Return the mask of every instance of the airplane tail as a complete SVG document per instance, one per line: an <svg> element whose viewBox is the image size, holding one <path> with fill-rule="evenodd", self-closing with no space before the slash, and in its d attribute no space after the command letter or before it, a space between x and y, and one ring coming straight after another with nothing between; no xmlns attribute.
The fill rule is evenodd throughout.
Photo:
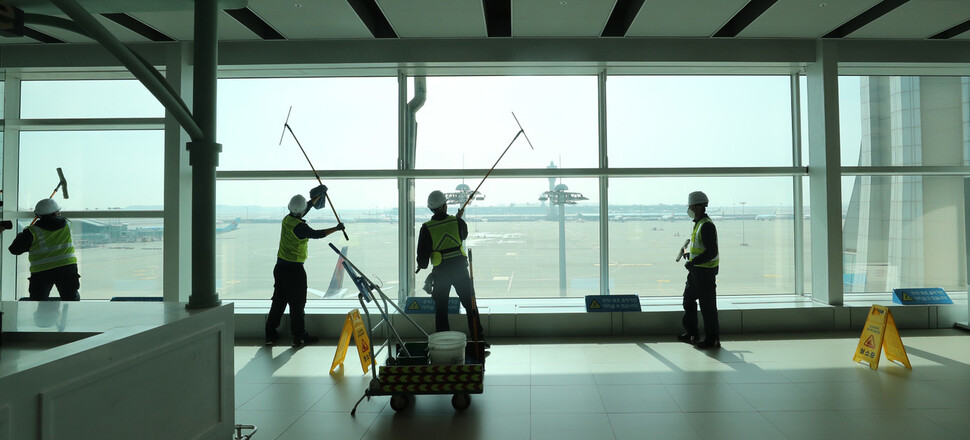
<svg viewBox="0 0 970 440"><path fill-rule="evenodd" d="M335 267L330 284L324 296L329 297L340 293L343 289L342 285L345 277L344 259L343 256L339 256L337 261ZM341 250L342 255L347 255L349 247L345 246Z"/></svg>

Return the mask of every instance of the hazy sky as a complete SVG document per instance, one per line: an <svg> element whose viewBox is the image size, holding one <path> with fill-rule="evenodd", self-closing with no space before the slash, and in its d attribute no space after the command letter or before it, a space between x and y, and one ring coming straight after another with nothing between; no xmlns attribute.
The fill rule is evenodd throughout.
<svg viewBox="0 0 970 440"><path fill-rule="evenodd" d="M788 76L669 77L609 77L607 81L608 148L611 167L791 166L791 117ZM279 142L287 112L292 105L290 125L318 171L341 169L395 169L398 160L397 78L306 78L302 79L231 79L219 81L218 139L223 146L219 170L309 170L307 162L289 132ZM521 136L500 163L499 168L544 168L552 161L564 167L597 167L597 82L595 77L432 77L427 80L427 101L418 113L417 168L488 169L519 130L511 114L514 110L536 150L532 150ZM62 167L71 187L71 199L62 202L66 210L162 204L162 135L161 131L71 132L22 132L21 209L30 209L37 199L49 196L57 182L56 167ZM24 81L22 118L160 117L164 110L137 81ZM715 205L791 206L791 178L673 178L611 179L610 204L682 204L690 190L705 190ZM315 181L220 182L217 187L219 204L281 206L296 192L306 193ZM396 180L327 180L335 206L346 209L387 209L397 206ZM856 164L861 137L858 77L840 78L843 164ZM491 179L481 189L487 196L481 205L533 204L548 187L548 179ZM588 204L599 203L597 178L567 178L562 182L589 198ZM420 207L431 189L452 190L462 179L417 181L416 200ZM465 183L474 188L482 176L465 178Z"/></svg>

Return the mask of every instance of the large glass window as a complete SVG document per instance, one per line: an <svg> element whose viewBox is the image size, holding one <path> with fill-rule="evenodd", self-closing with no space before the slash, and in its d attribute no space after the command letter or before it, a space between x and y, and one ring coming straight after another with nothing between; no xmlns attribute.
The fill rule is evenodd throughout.
<svg viewBox="0 0 970 440"><path fill-rule="evenodd" d="M80 293L82 300L104 300L121 296L162 296L163 264L162 218L68 218L80 274ZM26 253L17 258L17 297L28 297L30 263ZM16 231L21 231L30 224L30 220L20 220ZM51 298L59 298L56 287L51 292Z"/></svg>
<svg viewBox="0 0 970 440"><path fill-rule="evenodd" d="M967 163L967 125L970 121L970 112L968 108L968 86L966 77L869 76L865 77L839 77L840 99L839 105L842 157L842 166L959 166Z"/></svg>
<svg viewBox="0 0 970 440"><path fill-rule="evenodd" d="M51 131L21 132L20 158L20 211L32 211L37 200L50 197L60 180L55 168L61 168L68 183L68 199L63 199L63 188L55 198L65 211L121 209L126 210L160 210L163 203L163 131L127 130L122 131Z"/></svg>
<svg viewBox="0 0 970 440"><path fill-rule="evenodd" d="M610 268L611 292L617 294L637 294L643 296L676 296L682 294L686 272L683 267L684 261L675 262L676 252L690 236L693 224L686 213L688 193L695 190L705 191L710 200L708 214L717 226L720 268L718 278L718 294L735 295L782 293L794 293L794 260L792 182L791 177L751 177L747 178L623 178L611 179L609 188Z"/></svg>
<svg viewBox="0 0 970 440"><path fill-rule="evenodd" d="M520 130L516 117L535 149L531 150L521 136L503 158L500 168L542 168L552 165L573 168L597 166L597 79L591 76L547 76L543 77L427 77L427 99L417 112L416 167L427 169L489 169ZM409 91L413 98L415 91L412 85Z"/></svg>
<svg viewBox="0 0 970 440"><path fill-rule="evenodd" d="M486 298L576 297L599 293L599 209L597 180L576 178L558 179L535 178L508 179L491 178L483 185L484 200L474 200L467 208L464 217L468 225L468 238L464 244L473 254L476 296ZM431 213L426 206L427 195L434 190L441 190L451 197L448 213L454 215L461 206L457 201L464 200L460 192L452 189L461 185L461 180L418 180L415 184L415 237L417 237L422 223L431 219ZM419 285L425 279L423 272L419 277Z"/></svg>
<svg viewBox="0 0 970 440"><path fill-rule="evenodd" d="M397 79L393 77L380 78L283 78L261 79L223 79L218 82L218 140L224 147L219 159L220 170L308 170L309 166L293 135L297 138L316 170L363 169L396 169L398 156L397 105ZM283 129L288 114L291 133Z"/></svg>
<svg viewBox="0 0 970 440"><path fill-rule="evenodd" d="M857 175L842 178L844 212L843 233L844 291L849 292L882 292L901 287L942 287L949 290L964 290L966 285L963 176L905 175ZM840 114L843 137L855 135L855 141L843 141L843 165L860 166L958 166L970 163L970 90L966 77L869 76L840 78Z"/></svg>
<svg viewBox="0 0 970 440"><path fill-rule="evenodd" d="M150 92L137 80L39 80L22 82L21 117L25 119L96 118L107 118L164 117L164 108Z"/></svg>
<svg viewBox="0 0 970 440"><path fill-rule="evenodd" d="M310 240L305 267L308 275L309 299L356 298L357 292L352 281L343 272L335 273L338 256L327 244L332 243L340 249L374 282L384 281L383 290L391 295L398 287L398 224L396 180L326 180L329 195L350 239L346 240L339 232L322 239ZM228 299L270 299L273 291L273 268L277 260L282 220L288 213L287 204L292 196L301 194L308 198L309 189L317 185L315 181L262 180L258 181L221 181L217 184L216 287L222 297ZM324 209L310 211L305 218L310 228L323 229L335 226L336 222L329 203Z"/></svg>
<svg viewBox="0 0 970 440"><path fill-rule="evenodd" d="M608 152L611 167L659 167L788 166L792 164L792 135L790 76L610 76L607 82Z"/></svg>
<svg viewBox="0 0 970 440"><path fill-rule="evenodd" d="M895 288L930 287L941 287L947 290L965 290L966 283L963 176L848 176L843 178L842 184L851 188L852 196L848 203L843 226L844 292L885 292Z"/></svg>

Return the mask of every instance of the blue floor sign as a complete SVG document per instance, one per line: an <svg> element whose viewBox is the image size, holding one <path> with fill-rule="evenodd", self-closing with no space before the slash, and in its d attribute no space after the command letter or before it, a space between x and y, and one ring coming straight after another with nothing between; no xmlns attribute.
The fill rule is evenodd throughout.
<svg viewBox="0 0 970 440"><path fill-rule="evenodd" d="M435 312L434 300L430 297L409 297L406 301L404 309L407 313L424 314L434 314ZM450 297L448 300L448 314L455 314L459 313L460 300L456 297Z"/></svg>
<svg viewBox="0 0 970 440"><path fill-rule="evenodd" d="M587 295L585 298L587 312L637 312L641 311L640 299L638 295Z"/></svg>
<svg viewBox="0 0 970 440"><path fill-rule="evenodd" d="M893 302L899 304L907 305L914 304L954 304L942 288L936 288L905 288L893 289Z"/></svg>

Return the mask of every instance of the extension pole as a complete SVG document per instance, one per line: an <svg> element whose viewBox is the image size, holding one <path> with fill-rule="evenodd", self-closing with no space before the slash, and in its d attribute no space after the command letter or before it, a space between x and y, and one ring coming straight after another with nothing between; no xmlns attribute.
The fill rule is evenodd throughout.
<svg viewBox="0 0 970 440"><path fill-rule="evenodd" d="M530 147L530 149L534 149L523 128L516 117L513 111L512 115L520 129L512 140L487 173L486 174L475 189L469 196L458 212L457 217L461 217L466 206L474 197L484 182L489 176L504 156L520 135L524 136Z"/></svg>
<svg viewBox="0 0 970 440"><path fill-rule="evenodd" d="M323 185L320 177L307 154L305 150L290 126L288 125L289 113L288 111L287 121L284 125L285 130L288 130L307 160L309 165L319 184ZM340 219L328 194L325 195L325 196L338 223L340 223ZM342 231L344 238L349 241L349 237L345 230ZM280 142L282 142L282 134L281 138ZM290 111L293 110L291 106Z"/></svg>

